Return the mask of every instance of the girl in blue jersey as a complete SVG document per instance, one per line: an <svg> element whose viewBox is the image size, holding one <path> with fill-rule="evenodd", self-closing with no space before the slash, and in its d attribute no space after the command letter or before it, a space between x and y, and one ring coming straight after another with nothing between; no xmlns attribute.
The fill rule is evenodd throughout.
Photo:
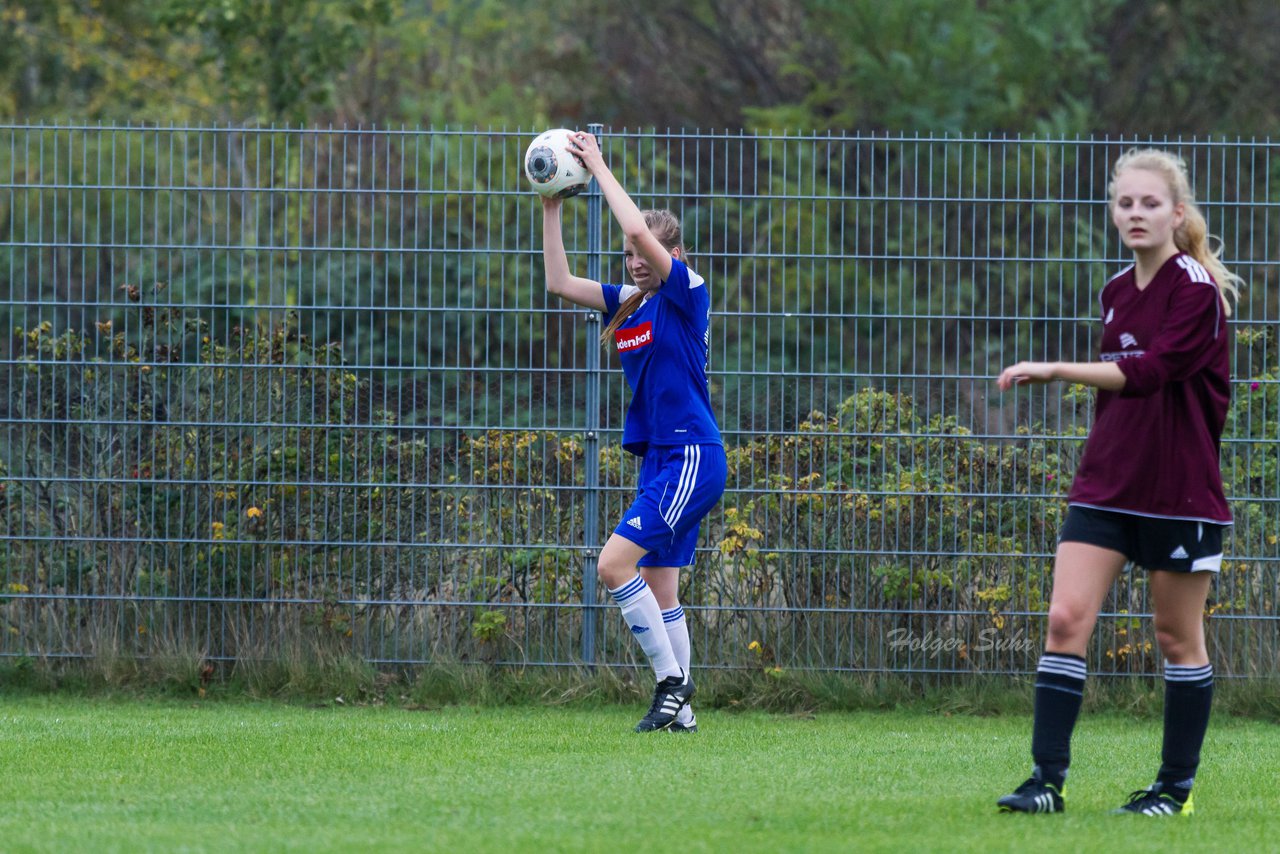
<svg viewBox="0 0 1280 854"><path fill-rule="evenodd" d="M710 301L705 281L686 266L678 219L668 211L641 211L611 173L592 134L580 132L571 136L571 147L598 184L623 233L625 265L633 285L609 285L571 275L563 244L560 200L544 198L544 258L548 291L576 304L601 311L607 320L600 342L615 349L633 395L624 423L623 448L642 458L637 495L599 554L598 572L653 667L657 682L650 710L636 726L636 731L696 732L696 721L689 703L695 688L689 675L690 645L686 621L678 599L679 569L692 564L701 519L717 504L724 490L727 472L725 452L710 402L707 375Z"/></svg>
<svg viewBox="0 0 1280 854"><path fill-rule="evenodd" d="M1153 786L1133 793L1118 812L1158 816L1192 813L1191 791L1212 703L1212 669L1205 646L1203 615L1210 584L1221 566L1223 536L1232 519L1221 481L1219 445L1230 397L1230 338L1226 321L1238 282L1207 244L1206 224L1193 199L1183 161L1164 151L1134 150L1117 160L1110 188L1112 218L1135 262L1105 284L1101 296L1101 361L1088 363L1020 362L1005 369L998 378L999 389L1058 380L1096 386L1095 417L1068 500L1069 508L1056 551L1046 647L1037 669L1031 778L997 803L1003 811L1061 812L1070 741L1085 685L1087 645L1106 594L1127 562L1147 569L1157 640L1165 661L1165 706L1162 763Z"/></svg>

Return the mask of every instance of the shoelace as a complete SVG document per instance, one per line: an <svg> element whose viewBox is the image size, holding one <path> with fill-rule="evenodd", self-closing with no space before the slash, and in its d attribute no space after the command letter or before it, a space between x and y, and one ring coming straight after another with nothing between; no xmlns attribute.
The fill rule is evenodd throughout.
<svg viewBox="0 0 1280 854"><path fill-rule="evenodd" d="M1031 777L1022 784L1015 790L1014 794L1020 795L1037 788L1043 786L1042 782L1035 777Z"/></svg>
<svg viewBox="0 0 1280 854"><path fill-rule="evenodd" d="M665 698L670 694L659 686L655 691L654 697L649 710L649 714L653 714L657 712L662 705Z"/></svg>

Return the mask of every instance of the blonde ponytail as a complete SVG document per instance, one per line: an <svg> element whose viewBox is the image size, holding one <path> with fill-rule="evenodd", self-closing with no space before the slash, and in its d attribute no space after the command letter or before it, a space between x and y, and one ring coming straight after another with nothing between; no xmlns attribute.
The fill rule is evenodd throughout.
<svg viewBox="0 0 1280 854"><path fill-rule="evenodd" d="M600 336L601 345L607 345L614 334L632 313L636 311L644 299L644 293L638 290L622 302L610 322L603 330Z"/></svg>

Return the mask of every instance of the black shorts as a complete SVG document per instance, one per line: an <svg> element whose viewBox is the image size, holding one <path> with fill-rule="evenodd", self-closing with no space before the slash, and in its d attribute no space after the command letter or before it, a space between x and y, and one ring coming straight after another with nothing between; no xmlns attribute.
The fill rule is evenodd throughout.
<svg viewBox="0 0 1280 854"><path fill-rule="evenodd" d="M1228 525L1199 521L1150 517L1071 504L1061 530L1059 542L1080 542L1119 552L1135 565L1151 570L1166 570L1183 572L1220 571L1223 555L1223 534Z"/></svg>

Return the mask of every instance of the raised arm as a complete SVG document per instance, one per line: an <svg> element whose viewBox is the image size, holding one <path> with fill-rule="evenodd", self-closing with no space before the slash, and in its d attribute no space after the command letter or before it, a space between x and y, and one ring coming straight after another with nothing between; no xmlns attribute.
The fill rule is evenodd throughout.
<svg viewBox="0 0 1280 854"><path fill-rule="evenodd" d="M629 239L652 269L659 274L661 280L665 282L668 278L672 267L672 255L650 231L640 210L614 176L605 162L594 135L580 131L570 135L570 145L596 180L606 201L620 226L625 237Z"/></svg>
<svg viewBox="0 0 1280 854"><path fill-rule="evenodd" d="M543 251L546 282L546 287L549 292L578 305L601 311L607 310L601 284L592 280L575 276L571 274L563 242L561 212L564 200L542 197L543 219Z"/></svg>

